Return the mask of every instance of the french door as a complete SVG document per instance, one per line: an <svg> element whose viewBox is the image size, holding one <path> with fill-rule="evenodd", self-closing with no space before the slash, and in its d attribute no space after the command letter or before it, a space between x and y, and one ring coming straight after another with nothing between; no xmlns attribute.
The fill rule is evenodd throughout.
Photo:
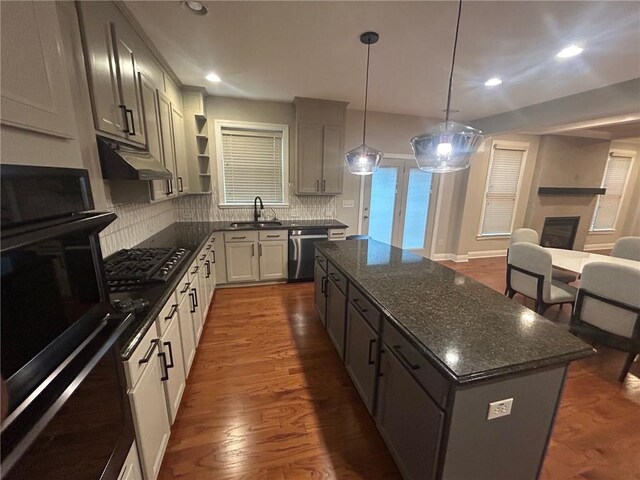
<svg viewBox="0 0 640 480"><path fill-rule="evenodd" d="M376 240L406 249L429 251L434 209L432 200L434 183L432 173L418 169L413 159L392 159L384 159L381 167L372 175L367 177L365 181L362 223L363 233Z"/></svg>

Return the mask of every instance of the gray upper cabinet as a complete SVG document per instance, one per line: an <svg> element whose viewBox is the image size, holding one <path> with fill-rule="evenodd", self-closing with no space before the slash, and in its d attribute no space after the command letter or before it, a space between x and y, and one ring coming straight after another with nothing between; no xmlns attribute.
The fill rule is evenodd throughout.
<svg viewBox="0 0 640 480"><path fill-rule="evenodd" d="M141 47L142 41L114 4L110 2L78 2L81 19L81 24L91 92L95 125L97 130L114 137L141 145L146 145L143 125L142 108L137 73L137 49Z"/></svg>
<svg viewBox="0 0 640 480"><path fill-rule="evenodd" d="M157 98L156 90L152 84L144 77L142 73L139 73L139 81L141 92L141 97L144 116L144 123L145 131L149 153L155 157L159 161L164 163L162 148L159 115L159 108ZM166 198L168 191L168 182L164 180L156 180L151 182L151 195L153 200L160 200Z"/></svg>
<svg viewBox="0 0 640 480"><path fill-rule="evenodd" d="M300 195L334 195L342 193L344 165L344 138L346 109L347 103L303 98L296 97L295 101L297 132L297 154L296 193Z"/></svg>
<svg viewBox="0 0 640 480"><path fill-rule="evenodd" d="M172 174L172 179L167 181L168 185L166 196L171 197L177 196L178 191L174 144L173 138L172 117L172 109L170 99L158 91L157 92L162 147L163 151L164 165Z"/></svg>
<svg viewBox="0 0 640 480"><path fill-rule="evenodd" d="M2 10L0 31L2 48L1 67L1 81L2 87L0 113L2 123L19 128L26 129L57 137L72 138L75 126L73 117L71 95L63 54L63 49L55 3L51 2L2 2Z"/></svg>
<svg viewBox="0 0 640 480"><path fill-rule="evenodd" d="M184 116L172 100L171 105L171 119L173 140L174 146L176 181L176 190L179 195L189 193L189 175L187 163L187 159L185 139Z"/></svg>

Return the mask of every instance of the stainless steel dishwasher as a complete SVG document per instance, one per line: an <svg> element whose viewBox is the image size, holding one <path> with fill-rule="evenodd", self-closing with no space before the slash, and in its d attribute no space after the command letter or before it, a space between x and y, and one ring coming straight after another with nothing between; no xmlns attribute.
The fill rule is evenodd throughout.
<svg viewBox="0 0 640 480"><path fill-rule="evenodd" d="M328 229L324 228L301 228L301 229L289 231L288 266L288 281L291 282L313 280L314 272L314 242L328 240Z"/></svg>

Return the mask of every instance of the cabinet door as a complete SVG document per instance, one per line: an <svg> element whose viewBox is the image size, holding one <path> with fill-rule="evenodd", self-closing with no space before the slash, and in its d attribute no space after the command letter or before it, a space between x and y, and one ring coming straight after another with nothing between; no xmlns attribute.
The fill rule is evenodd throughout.
<svg viewBox="0 0 640 480"><path fill-rule="evenodd" d="M138 453L135 441L134 441L128 454L126 458L120 473L117 478L119 480L143 480L142 472L141 471Z"/></svg>
<svg viewBox="0 0 640 480"><path fill-rule="evenodd" d="M122 105L125 113L125 127L128 131L127 136L128 140L142 145L146 144L143 125L142 104L140 97L140 90L138 86L136 50L136 39L137 35L124 19L116 18L114 23L113 30L115 49L118 68L118 77L121 94Z"/></svg>
<svg viewBox="0 0 640 480"><path fill-rule="evenodd" d="M185 194L189 192L189 180L187 159L185 139L184 120L183 114L176 107L172 102L171 106L172 124L172 131L174 143L174 149L176 172L177 177L175 186L178 194Z"/></svg>
<svg viewBox="0 0 640 480"><path fill-rule="evenodd" d="M63 50L56 8L54 2L24 2L2 2L2 10L0 31L2 50L0 74L2 87L0 112L2 123L47 134L69 138L73 136L74 122L69 84L63 56Z"/></svg>
<svg viewBox="0 0 640 480"><path fill-rule="evenodd" d="M326 273L317 262L315 262L314 273L314 285L315 308L323 324L326 324L326 307L327 303L326 298L327 275Z"/></svg>
<svg viewBox="0 0 640 480"><path fill-rule="evenodd" d="M377 373L376 366L379 337L360 314L352 306L348 305L347 328L345 344L345 365L359 393L369 412L373 412L375 382Z"/></svg>
<svg viewBox="0 0 640 480"><path fill-rule="evenodd" d="M94 119L96 129L118 137L127 138L124 126L124 112L120 107L121 103L117 72L117 63L114 46L113 27L112 19L119 14L116 5L110 2L77 2L81 17L81 23L85 53L87 60Z"/></svg>
<svg viewBox="0 0 640 480"><path fill-rule="evenodd" d="M235 242L233 243L225 243L225 247L227 272L227 280L229 283L234 282L242 282L259 281L258 270L259 272L256 242Z"/></svg>
<svg viewBox="0 0 640 480"><path fill-rule="evenodd" d="M323 139L323 175L321 187L321 192L325 194L338 194L342 192L345 159L344 158L344 127L339 126L325 125Z"/></svg>
<svg viewBox="0 0 640 480"><path fill-rule="evenodd" d="M209 302L211 303L215 291L216 285L216 272L215 265L212 260L214 256L214 252L212 250L208 255L205 263L205 267L207 271L207 280L209 283L209 290L208 288L209 296Z"/></svg>
<svg viewBox="0 0 640 480"><path fill-rule="evenodd" d="M216 284L223 284L227 283L226 258L226 254L224 245L223 234L221 233L213 234L214 241L212 249L212 262L214 267Z"/></svg>
<svg viewBox="0 0 640 480"><path fill-rule="evenodd" d="M162 358L158 355L157 344L155 344L149 358L146 366L134 388L129 393L134 419L137 443L139 448L140 457L145 478L149 480L157 478L170 433L170 427L164 388ZM148 348L142 345L137 348Z"/></svg>
<svg viewBox="0 0 640 480"><path fill-rule="evenodd" d="M258 246L259 252L260 274L260 280L275 280L286 279L288 275L288 242L286 241L274 241L260 242Z"/></svg>
<svg viewBox="0 0 640 480"><path fill-rule="evenodd" d="M321 189L322 173L323 130L322 124L303 123L298 124L297 149L298 154L297 159L297 179L296 186L298 194L319 194Z"/></svg>
<svg viewBox="0 0 640 480"><path fill-rule="evenodd" d="M409 480L427 480L435 478L436 468L441 435L444 418L444 414L436 405L391 350L385 347L384 351L378 395L376 422L381 433L405 478Z"/></svg>
<svg viewBox="0 0 640 480"><path fill-rule="evenodd" d="M199 271L197 271L192 280L188 297L190 302L190 312L192 317L195 345L199 344L203 328L202 305L202 289L200 283Z"/></svg>
<svg viewBox="0 0 640 480"><path fill-rule="evenodd" d="M331 278L327 282L327 298L326 325L327 331L342 360L344 357L344 347L346 324L346 297Z"/></svg>
<svg viewBox="0 0 640 480"><path fill-rule="evenodd" d="M175 317L171 322L169 326L161 340L161 348L166 356L168 379L164 383L168 411L171 425L174 422L185 387L185 375L184 362L181 342L179 317Z"/></svg>
<svg viewBox="0 0 640 480"><path fill-rule="evenodd" d="M177 179L173 137L171 121L172 117L172 110L170 101L161 92L157 91L160 123L161 141L163 153L164 165L172 174L172 179L167 181L167 192L166 196L171 197L177 196Z"/></svg>
<svg viewBox="0 0 640 480"><path fill-rule="evenodd" d="M199 296L200 308L202 316L202 324L204 325L206 322L209 308L210 296L210 283L207 274L211 269L207 265L208 260L206 260L200 264L199 277L200 292Z"/></svg>
<svg viewBox="0 0 640 480"><path fill-rule="evenodd" d="M179 307L178 314L184 368L185 378L188 377L189 372L195 356L195 337L193 327L193 323L191 311L191 301L189 295L184 295Z"/></svg>
<svg viewBox="0 0 640 480"><path fill-rule="evenodd" d="M139 72L139 82L141 94L145 132L149 153L162 163L164 163L162 151L161 140L159 112L155 87ZM153 200L161 200L166 198L167 188L167 182L163 180L155 180L151 182L151 192Z"/></svg>

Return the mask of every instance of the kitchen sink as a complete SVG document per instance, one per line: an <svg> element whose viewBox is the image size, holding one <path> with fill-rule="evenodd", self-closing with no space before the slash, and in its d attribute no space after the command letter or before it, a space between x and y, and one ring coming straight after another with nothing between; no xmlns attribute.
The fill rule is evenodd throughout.
<svg viewBox="0 0 640 480"><path fill-rule="evenodd" d="M236 229L244 229L265 228L277 226L281 226L283 222L275 221L266 221L260 222L247 221L243 222L234 222L230 224L231 228Z"/></svg>

